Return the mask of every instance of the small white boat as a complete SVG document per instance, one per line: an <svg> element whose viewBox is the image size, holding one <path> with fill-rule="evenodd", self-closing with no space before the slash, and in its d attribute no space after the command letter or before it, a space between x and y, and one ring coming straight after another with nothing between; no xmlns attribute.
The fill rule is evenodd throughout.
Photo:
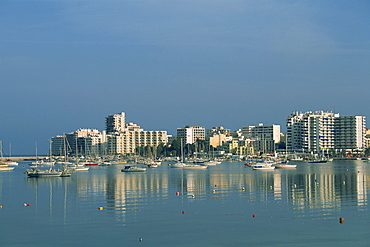
<svg viewBox="0 0 370 247"><path fill-rule="evenodd" d="M141 167L131 166L127 165L128 166L124 166L126 167L120 171L124 172L145 172L146 170L146 168Z"/></svg>
<svg viewBox="0 0 370 247"><path fill-rule="evenodd" d="M214 160L212 160L204 162L204 165L209 166L214 166L218 164L218 162Z"/></svg>
<svg viewBox="0 0 370 247"><path fill-rule="evenodd" d="M275 168L275 166L269 165L256 165L252 166L252 169L255 170L274 170Z"/></svg>
<svg viewBox="0 0 370 247"><path fill-rule="evenodd" d="M0 167L0 171L10 171L14 169L14 167L2 166Z"/></svg>
<svg viewBox="0 0 370 247"><path fill-rule="evenodd" d="M81 166L77 166L72 169L77 172L78 171L87 171L91 168L87 167Z"/></svg>
<svg viewBox="0 0 370 247"><path fill-rule="evenodd" d="M183 168L186 164L182 162L177 162L179 163L170 164L170 167L173 168Z"/></svg>
<svg viewBox="0 0 370 247"><path fill-rule="evenodd" d="M107 161L105 161L101 163L100 162L99 166L110 166L111 164L111 162Z"/></svg>
<svg viewBox="0 0 370 247"><path fill-rule="evenodd" d="M286 169L293 169L297 167L297 165L289 164L277 164L276 163L275 168Z"/></svg>
<svg viewBox="0 0 370 247"><path fill-rule="evenodd" d="M3 163L10 166L18 166L18 162L9 160L8 161L4 161Z"/></svg>
<svg viewBox="0 0 370 247"><path fill-rule="evenodd" d="M185 164L182 168L182 169L187 170L203 170L207 169L208 166L202 165L197 165Z"/></svg>

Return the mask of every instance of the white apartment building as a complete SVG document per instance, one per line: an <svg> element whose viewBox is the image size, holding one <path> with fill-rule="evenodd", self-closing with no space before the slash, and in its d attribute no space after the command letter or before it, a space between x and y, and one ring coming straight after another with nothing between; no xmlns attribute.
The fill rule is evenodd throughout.
<svg viewBox="0 0 370 247"><path fill-rule="evenodd" d="M122 113L110 115L106 117L106 130L108 135L107 142L107 147L106 154L128 154L135 153L137 147L142 146L157 146L161 143L167 143L167 131L145 131L139 126L137 124L131 123L126 124L125 113L121 112Z"/></svg>
<svg viewBox="0 0 370 247"><path fill-rule="evenodd" d="M264 125L261 123L256 126L244 126L237 131L238 135L241 140L254 140L252 141L254 151L257 152L267 153L275 151L275 144L280 142L281 133L280 132L280 125Z"/></svg>
<svg viewBox="0 0 370 247"><path fill-rule="evenodd" d="M187 126L184 128L177 128L177 137L180 139L182 139L184 144L191 144L195 143L197 139L201 140L205 140L205 128L200 126Z"/></svg>
<svg viewBox="0 0 370 247"><path fill-rule="evenodd" d="M121 112L121 113L109 115L106 118L106 133L109 134L119 131L123 131L126 127L125 124L126 126L125 112Z"/></svg>
<svg viewBox="0 0 370 247"><path fill-rule="evenodd" d="M352 150L357 149L361 150L366 148L366 131L365 124L366 126L366 121L364 116L343 116L345 117L340 117L335 120L335 142L334 149L341 150L350 149Z"/></svg>
<svg viewBox="0 0 370 247"><path fill-rule="evenodd" d="M303 152L326 153L330 150L357 149L362 149L365 144L365 117L360 116L342 117L337 113L318 111L314 112L310 111L304 113L295 111L287 118L287 133L286 137L287 143L287 148L289 152Z"/></svg>
<svg viewBox="0 0 370 247"><path fill-rule="evenodd" d="M237 132L241 133L240 135L243 139L264 140L274 141L274 143L279 143L280 141L280 125L263 125L263 123L261 123L257 125L259 126L244 126Z"/></svg>
<svg viewBox="0 0 370 247"><path fill-rule="evenodd" d="M68 133L63 136L59 135L51 139L52 143L51 148L52 155L64 156L65 155L76 155L76 150L79 155L92 156L98 156L102 154L104 143L106 142L106 138L105 131L101 132L95 129L80 128L74 132Z"/></svg>
<svg viewBox="0 0 370 247"><path fill-rule="evenodd" d="M137 147L144 146L157 146L162 143L165 144L168 142L167 131L145 131L138 126L131 123L131 127L128 127L124 130L117 132L108 135L108 143L107 154L130 154L135 153Z"/></svg>

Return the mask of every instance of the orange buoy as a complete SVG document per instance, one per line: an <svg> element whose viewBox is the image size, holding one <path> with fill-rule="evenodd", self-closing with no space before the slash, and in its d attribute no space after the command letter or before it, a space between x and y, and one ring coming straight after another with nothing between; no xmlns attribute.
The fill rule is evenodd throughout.
<svg viewBox="0 0 370 247"><path fill-rule="evenodd" d="M185 211L180 212L183 214L185 214Z"/></svg>
<svg viewBox="0 0 370 247"><path fill-rule="evenodd" d="M1 208L2 208L1 204L0 207Z"/></svg>
<svg viewBox="0 0 370 247"><path fill-rule="evenodd" d="M252 218L255 218L257 216L254 214L252 214Z"/></svg>
<svg viewBox="0 0 370 247"><path fill-rule="evenodd" d="M215 187L217 187L216 183L214 186Z"/></svg>
<svg viewBox="0 0 370 247"><path fill-rule="evenodd" d="M179 196L180 194L180 192L176 192L176 196Z"/></svg>
<svg viewBox="0 0 370 247"><path fill-rule="evenodd" d="M26 204L25 202L24 206L30 206L30 204Z"/></svg>
<svg viewBox="0 0 370 247"><path fill-rule="evenodd" d="M342 224L344 223L344 217L340 217L339 219L339 223Z"/></svg>

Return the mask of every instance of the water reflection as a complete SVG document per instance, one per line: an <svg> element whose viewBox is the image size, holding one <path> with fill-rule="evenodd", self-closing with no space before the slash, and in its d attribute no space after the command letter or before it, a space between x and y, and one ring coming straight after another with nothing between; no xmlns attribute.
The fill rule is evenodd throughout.
<svg viewBox="0 0 370 247"><path fill-rule="evenodd" d="M72 210L82 211L87 208L94 211L98 206L113 212L120 221L125 222L128 213L144 210L147 206L156 207L163 206L178 195L183 198L188 198L192 196L197 200L229 200L237 198L245 202L267 202L286 203L288 209L306 215L315 210L320 209L322 213L340 210L341 207L354 206L359 210L367 210L367 183L370 169L369 164L361 161L337 161L331 163L319 164L298 163L298 168L293 170L255 171L244 166L242 162L226 162L203 171L185 171L181 169L170 168L165 164L155 169L149 169L144 173L122 173L119 166L93 168L88 172L75 173L69 178L22 178L29 189L28 192L31 196L37 213L47 211L51 219L56 211L61 212L65 221ZM4 187L3 180L0 180L0 188Z"/></svg>

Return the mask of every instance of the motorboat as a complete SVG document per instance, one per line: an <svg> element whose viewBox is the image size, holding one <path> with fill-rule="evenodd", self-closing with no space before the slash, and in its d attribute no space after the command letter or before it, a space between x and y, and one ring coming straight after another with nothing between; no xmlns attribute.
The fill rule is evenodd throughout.
<svg viewBox="0 0 370 247"><path fill-rule="evenodd" d="M101 163L100 162L99 166L110 166L112 163L108 161L105 161Z"/></svg>
<svg viewBox="0 0 370 247"><path fill-rule="evenodd" d="M9 160L1 162L3 163L10 166L18 166L18 162Z"/></svg>
<svg viewBox="0 0 370 247"><path fill-rule="evenodd" d="M286 169L293 169L297 167L297 165L291 164L277 164L276 163L275 168Z"/></svg>
<svg viewBox="0 0 370 247"><path fill-rule="evenodd" d="M312 159L307 162L309 163L326 163L329 161L325 159Z"/></svg>
<svg viewBox="0 0 370 247"><path fill-rule="evenodd" d="M252 169L255 170L273 170L275 169L275 165L274 167L273 165L268 163L263 163L265 164L257 164L252 166Z"/></svg>
<svg viewBox="0 0 370 247"><path fill-rule="evenodd" d="M14 167L10 167L6 164L0 163L0 171L10 171L14 169Z"/></svg>
<svg viewBox="0 0 370 247"><path fill-rule="evenodd" d="M263 166L253 166L252 169L255 170L274 170L275 168L275 166L270 166L267 165Z"/></svg>
<svg viewBox="0 0 370 247"><path fill-rule="evenodd" d="M142 167L130 166L128 165L124 167L125 168L120 171L124 172L145 172L146 170L146 168Z"/></svg>
<svg viewBox="0 0 370 247"><path fill-rule="evenodd" d="M100 164L98 163L94 163L96 162L92 163L87 162L83 164L86 166L97 166Z"/></svg>
<svg viewBox="0 0 370 247"><path fill-rule="evenodd" d="M203 170L207 169L208 166L204 165L187 164L184 164L184 167L183 165L182 169L187 170Z"/></svg>

